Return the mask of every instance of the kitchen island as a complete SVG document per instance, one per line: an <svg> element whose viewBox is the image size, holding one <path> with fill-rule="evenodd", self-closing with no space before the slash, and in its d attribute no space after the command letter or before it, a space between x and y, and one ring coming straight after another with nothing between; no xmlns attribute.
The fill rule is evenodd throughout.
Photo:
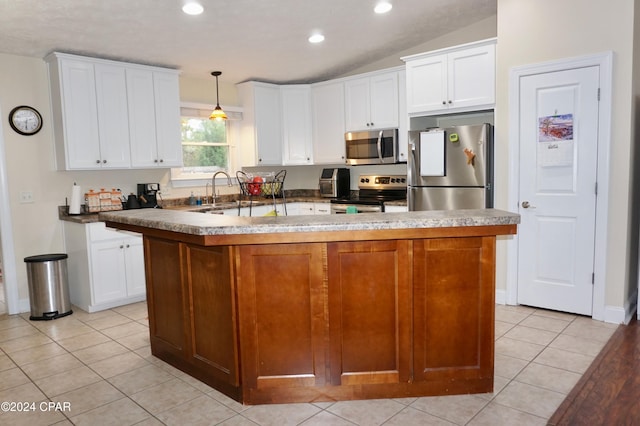
<svg viewBox="0 0 640 426"><path fill-rule="evenodd" d="M520 215L494 209L372 214L283 217L236 217L153 209L100 213L107 226L143 234L151 348L154 355L244 404L326 401L491 392L493 388L495 240L497 235L515 234Z"/></svg>

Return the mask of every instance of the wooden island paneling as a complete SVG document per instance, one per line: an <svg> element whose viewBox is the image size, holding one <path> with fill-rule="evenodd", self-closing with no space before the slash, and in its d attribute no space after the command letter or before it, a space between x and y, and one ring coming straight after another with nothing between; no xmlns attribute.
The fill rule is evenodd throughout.
<svg viewBox="0 0 640 426"><path fill-rule="evenodd" d="M199 232L182 224L173 231L153 220L112 213L104 215L108 226L141 232L144 236L151 348L154 355L245 404L324 401L489 392L493 391L495 236L516 233L517 215L492 210L501 220L494 224L464 222L465 226L389 228L379 218L367 226L364 220L333 218L339 225L326 231L302 232L305 226L323 226L329 219L299 223L292 218L249 218L238 222L210 219ZM273 229L288 222L293 232L248 232L263 223L271 223ZM398 213L383 216L410 221L423 216ZM231 226L248 228L216 236L219 227ZM168 222L174 221L173 216L161 214ZM202 221L188 216L183 221ZM352 229L355 222L365 229Z"/></svg>

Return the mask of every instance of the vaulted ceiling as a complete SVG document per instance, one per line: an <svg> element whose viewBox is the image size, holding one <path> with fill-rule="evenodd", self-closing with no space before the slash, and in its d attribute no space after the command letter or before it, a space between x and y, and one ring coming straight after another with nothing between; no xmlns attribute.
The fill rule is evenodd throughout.
<svg viewBox="0 0 640 426"><path fill-rule="evenodd" d="M378 0L200 0L205 10L200 16L185 15L181 9L183 0L0 0L0 53L42 58L52 50L180 69L184 77L210 78L210 71L221 70L228 83L236 83L250 79L280 83L305 83L333 78L496 14L496 0L391 0L394 9L384 15L376 15L372 10ZM306 40L314 31L321 31L327 39L319 44L311 44Z"/></svg>

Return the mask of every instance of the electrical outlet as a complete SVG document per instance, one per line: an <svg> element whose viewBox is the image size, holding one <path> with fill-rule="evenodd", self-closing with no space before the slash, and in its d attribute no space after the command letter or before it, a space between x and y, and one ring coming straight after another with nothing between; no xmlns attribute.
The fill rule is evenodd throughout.
<svg viewBox="0 0 640 426"><path fill-rule="evenodd" d="M20 203L33 203L34 201L33 196L33 192L31 191L21 191L20 194Z"/></svg>

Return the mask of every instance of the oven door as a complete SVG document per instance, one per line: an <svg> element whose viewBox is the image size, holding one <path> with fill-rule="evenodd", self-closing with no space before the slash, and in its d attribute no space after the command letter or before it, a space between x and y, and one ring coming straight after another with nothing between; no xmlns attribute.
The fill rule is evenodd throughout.
<svg viewBox="0 0 640 426"><path fill-rule="evenodd" d="M350 211L355 208L357 213L380 213L384 211L383 205L379 205L359 204L355 203L351 204L347 204L331 203L331 214L346 214L348 209Z"/></svg>

